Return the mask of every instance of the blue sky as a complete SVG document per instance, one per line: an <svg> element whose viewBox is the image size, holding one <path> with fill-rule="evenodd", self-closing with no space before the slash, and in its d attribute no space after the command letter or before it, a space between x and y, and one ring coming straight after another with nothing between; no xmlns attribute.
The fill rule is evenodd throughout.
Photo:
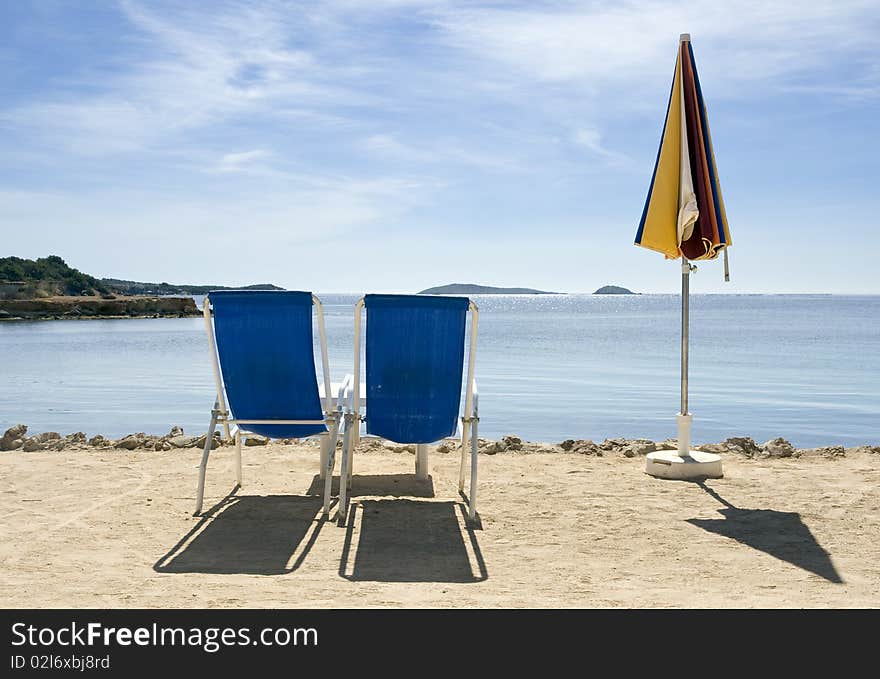
<svg viewBox="0 0 880 679"><path fill-rule="evenodd" d="M54 252L87 273L140 280L228 284L263 282L324 292L406 292L453 281L583 292L611 282L647 292L675 292L680 284L677 265L632 244L659 142L679 33L691 32L734 243L731 252L732 283L723 284L720 262L704 262L691 286L694 292L801 292L880 293L880 238L876 213L880 175L880 1L766 3L758 0L647 2L432 2L413 0L301 2L92 2L36 0L0 5L0 255L35 257Z"/></svg>

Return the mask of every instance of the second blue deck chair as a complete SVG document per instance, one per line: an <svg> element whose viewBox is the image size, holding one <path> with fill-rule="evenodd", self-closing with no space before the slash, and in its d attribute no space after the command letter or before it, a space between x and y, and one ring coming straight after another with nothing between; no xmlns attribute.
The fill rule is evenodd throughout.
<svg viewBox="0 0 880 679"><path fill-rule="evenodd" d="M464 414L461 418L461 462L459 476L459 491L463 493L467 452L471 454L471 479L468 497L468 513L471 520L475 519L476 503L478 400L474 371L478 316L477 306L467 298L424 295L380 295L370 294L358 302L355 311L354 374L345 397L346 405L340 478L339 517L341 523L345 523L348 490L351 483L353 450L358 441L361 410L365 406L366 434L405 444L416 444L416 477L428 479L427 445L455 435L459 419L465 351L466 316L471 312L471 329L468 356ZM361 395L360 372L361 314L366 311L365 394ZM325 512L329 509L329 474L325 489Z"/></svg>
<svg viewBox="0 0 880 679"><path fill-rule="evenodd" d="M320 300L310 292L278 291L236 291L211 291L204 300L204 313L217 393L200 466L196 507L196 515L201 512L208 459L216 426L223 425L227 436L235 436L236 483L241 486L241 435L251 433L273 438L301 438L322 435L320 474L326 469L335 449L341 415L341 395L349 384L331 385L322 306ZM313 350L313 305L317 313L323 372L323 390L318 385Z"/></svg>

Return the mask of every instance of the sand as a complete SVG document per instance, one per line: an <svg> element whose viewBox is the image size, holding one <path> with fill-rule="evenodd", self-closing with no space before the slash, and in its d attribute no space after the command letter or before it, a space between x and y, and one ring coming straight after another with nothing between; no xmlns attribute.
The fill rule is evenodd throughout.
<svg viewBox="0 0 880 679"><path fill-rule="evenodd" d="M877 607L880 603L880 456L865 453L836 458L747 459L725 455L725 478L698 483L657 480L643 473L644 459L557 452L513 452L480 456L479 523L469 528L456 486L457 454L431 452L429 482L418 482L413 475L414 456L405 452L368 452L357 456L349 527L321 520L316 447L272 444L244 450L244 488L232 495L233 457L230 447L214 451L209 469L204 519L191 516L199 451L190 449L161 452L102 449L0 454L0 604L4 607L742 607Z"/></svg>

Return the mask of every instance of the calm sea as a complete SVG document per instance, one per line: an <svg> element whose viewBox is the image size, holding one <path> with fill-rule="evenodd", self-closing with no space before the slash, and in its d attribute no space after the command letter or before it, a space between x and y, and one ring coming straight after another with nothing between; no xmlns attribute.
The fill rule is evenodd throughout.
<svg viewBox="0 0 880 679"><path fill-rule="evenodd" d="M569 438L643 437L661 439L674 436L679 399L680 299L674 295L611 296L565 295L557 296L475 296L481 311L477 363L481 410L480 434L489 438L512 433L527 439L556 442ZM782 435L798 446L880 444L880 296L694 295L691 302L690 409L694 416L694 441L709 442L735 435L753 436L759 442ZM205 429L214 397L203 320L196 318L18 322L0 324L0 431L21 421L33 431L83 432L117 436L131 432L166 433L173 424L192 434ZM332 378L338 380L351 371L354 295L321 295L325 305Z"/></svg>

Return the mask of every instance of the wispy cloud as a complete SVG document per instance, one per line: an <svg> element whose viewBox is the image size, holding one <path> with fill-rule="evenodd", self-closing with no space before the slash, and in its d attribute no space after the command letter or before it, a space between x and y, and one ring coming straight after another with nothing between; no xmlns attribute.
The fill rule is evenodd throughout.
<svg viewBox="0 0 880 679"><path fill-rule="evenodd" d="M126 0L119 5L141 44L136 59L118 72L96 74L91 82L84 82L84 75L51 98L5 112L7 122L45 137L48 143L79 153L103 154L148 149L180 133L246 115L273 115L275 110L319 117L320 108L356 103L360 95L334 84L334 69L318 63L308 50L291 47L291 39L303 29L304 20L269 2L248 5L224 5L209 13L178 7L172 15L162 15L141 4ZM83 96L84 86L97 92Z"/></svg>
<svg viewBox="0 0 880 679"><path fill-rule="evenodd" d="M255 149L249 151L237 152L224 154L220 159L215 169L219 172L246 172L258 167L262 166L262 162L272 157L272 153L264 149Z"/></svg>
<svg viewBox="0 0 880 679"><path fill-rule="evenodd" d="M733 0L724 3L689 0L635 0L628 2L555 2L508 6L502 5L468 6L438 10L435 15L436 26L445 33L448 43L486 60L514 70L518 75L546 82L573 82L600 87L650 82L669 72L675 37L681 32L690 32L707 71L717 83L747 82L768 84L827 64L829 57L864 57L874 53L880 17L875 0L766 3L759 0Z"/></svg>
<svg viewBox="0 0 880 679"><path fill-rule="evenodd" d="M628 163L630 159L624 154L609 149L604 146L601 133L596 128L582 128L575 131L573 137L576 144L586 149L598 157L617 163Z"/></svg>
<svg viewBox="0 0 880 679"><path fill-rule="evenodd" d="M465 165L486 170L505 171L518 171L523 169L522 163L507 155L503 156L464 147L453 141L425 143L421 146L403 143L391 134L375 134L363 139L360 144L364 150L383 157L408 163Z"/></svg>

